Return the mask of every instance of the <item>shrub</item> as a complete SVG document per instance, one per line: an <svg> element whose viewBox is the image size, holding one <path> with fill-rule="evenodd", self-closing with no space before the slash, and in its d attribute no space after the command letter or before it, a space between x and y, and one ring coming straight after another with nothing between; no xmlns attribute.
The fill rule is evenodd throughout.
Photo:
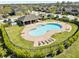
<svg viewBox="0 0 79 59"><path fill-rule="evenodd" d="M74 40L74 41L77 40L78 37L75 35L72 37Z"/></svg>
<svg viewBox="0 0 79 59"><path fill-rule="evenodd" d="M78 37L79 35L79 30L75 35Z"/></svg>
<svg viewBox="0 0 79 59"><path fill-rule="evenodd" d="M59 53L63 52L64 48L64 45L63 44L59 44L57 50L57 54L61 54Z"/></svg>
<svg viewBox="0 0 79 59"><path fill-rule="evenodd" d="M38 57L42 58L46 56L46 51L44 50L36 50L35 54L34 52L34 57L36 58L40 58Z"/></svg>
<svg viewBox="0 0 79 59"><path fill-rule="evenodd" d="M68 18L64 17L60 19L61 21L68 22L70 20Z"/></svg>
<svg viewBox="0 0 79 59"><path fill-rule="evenodd" d="M72 39L71 37L69 40L70 43L73 43L74 41L73 37Z"/></svg>
<svg viewBox="0 0 79 59"><path fill-rule="evenodd" d="M2 26L7 27L11 25L8 23L6 23Z"/></svg>
<svg viewBox="0 0 79 59"><path fill-rule="evenodd" d="M67 47L71 46L71 43L68 39L65 43L65 48L69 48Z"/></svg>
<svg viewBox="0 0 79 59"><path fill-rule="evenodd" d="M7 52L5 48L4 50L1 46L0 49L0 57L5 57L7 53L5 52Z"/></svg>
<svg viewBox="0 0 79 59"><path fill-rule="evenodd" d="M52 54L52 57L56 55L56 52L54 48L51 48L50 50L50 54Z"/></svg>

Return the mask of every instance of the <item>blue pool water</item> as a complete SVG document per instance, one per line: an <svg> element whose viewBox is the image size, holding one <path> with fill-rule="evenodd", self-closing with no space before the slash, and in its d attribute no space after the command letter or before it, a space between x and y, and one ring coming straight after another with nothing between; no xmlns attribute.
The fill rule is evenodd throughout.
<svg viewBox="0 0 79 59"><path fill-rule="evenodd" d="M29 35L34 36L41 36L45 34L47 32L51 30L60 30L62 26L59 24L53 23L50 23L46 24L42 25L44 24L40 25L36 26L38 27L32 29L29 31Z"/></svg>

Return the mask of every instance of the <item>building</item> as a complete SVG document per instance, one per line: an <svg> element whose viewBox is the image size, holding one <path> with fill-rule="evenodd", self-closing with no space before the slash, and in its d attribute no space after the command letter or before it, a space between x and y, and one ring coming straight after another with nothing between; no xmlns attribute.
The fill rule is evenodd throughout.
<svg viewBox="0 0 79 59"><path fill-rule="evenodd" d="M59 7L58 9L57 7L56 14L62 14L63 11L61 7Z"/></svg>
<svg viewBox="0 0 79 59"><path fill-rule="evenodd" d="M65 8L65 12L71 15L78 15L79 13L78 8L73 7L75 8L71 7L67 7L69 8Z"/></svg>
<svg viewBox="0 0 79 59"><path fill-rule="evenodd" d="M65 13L71 15L79 15L79 8L75 7L59 7L58 9L57 7L56 14L61 14Z"/></svg>
<svg viewBox="0 0 79 59"><path fill-rule="evenodd" d="M39 19L40 21L42 17L38 16L34 14L30 14L19 18L18 17L17 24L22 25L24 25L34 23L39 21Z"/></svg>

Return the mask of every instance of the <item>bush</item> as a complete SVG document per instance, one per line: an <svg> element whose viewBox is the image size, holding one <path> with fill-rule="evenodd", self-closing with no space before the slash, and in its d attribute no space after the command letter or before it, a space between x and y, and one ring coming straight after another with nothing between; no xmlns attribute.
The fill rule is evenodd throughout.
<svg viewBox="0 0 79 59"><path fill-rule="evenodd" d="M77 40L78 37L75 35L72 37L74 40L74 41Z"/></svg>
<svg viewBox="0 0 79 59"><path fill-rule="evenodd" d="M73 37L72 39L71 37L69 40L70 43L73 43L74 41Z"/></svg>
<svg viewBox="0 0 79 59"><path fill-rule="evenodd" d="M44 50L46 49L39 49L34 52L34 56L32 57L39 58L43 58L47 55L47 51Z"/></svg>
<svg viewBox="0 0 79 59"><path fill-rule="evenodd" d="M3 24L4 27L9 27L11 25L8 23Z"/></svg>
<svg viewBox="0 0 79 59"><path fill-rule="evenodd" d="M65 43L66 43L65 46L65 48L69 48L67 47L71 46L71 43L68 39Z"/></svg>
<svg viewBox="0 0 79 59"><path fill-rule="evenodd" d="M79 30L75 35L78 37L79 35Z"/></svg>
<svg viewBox="0 0 79 59"><path fill-rule="evenodd" d="M57 54L54 48L51 48L50 50L50 54L52 54L52 57L56 55Z"/></svg>
<svg viewBox="0 0 79 59"><path fill-rule="evenodd" d="M64 45L63 44L59 44L57 50L57 54L61 54L59 53L63 52L64 48Z"/></svg>
<svg viewBox="0 0 79 59"><path fill-rule="evenodd" d="M1 46L0 49L0 57L4 57L8 54L5 52L7 52L5 48L4 50Z"/></svg>
<svg viewBox="0 0 79 59"><path fill-rule="evenodd" d="M35 52L34 55L35 58L42 57L42 52L39 50Z"/></svg>
<svg viewBox="0 0 79 59"><path fill-rule="evenodd" d="M1 16L4 18L7 18L9 16L5 14Z"/></svg>
<svg viewBox="0 0 79 59"><path fill-rule="evenodd" d="M68 18L64 17L59 19L61 20L60 21L68 22L70 20Z"/></svg>

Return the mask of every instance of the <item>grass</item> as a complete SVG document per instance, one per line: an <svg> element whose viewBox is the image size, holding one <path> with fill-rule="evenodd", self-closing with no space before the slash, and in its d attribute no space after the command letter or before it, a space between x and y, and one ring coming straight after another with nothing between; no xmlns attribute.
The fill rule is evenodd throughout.
<svg viewBox="0 0 79 59"><path fill-rule="evenodd" d="M33 42L25 40L26 39L21 38L20 33L21 35L21 30L25 27L13 26L9 26L11 27L7 27L6 30L9 36L11 41L15 44L22 47L27 48L32 47L33 46Z"/></svg>
<svg viewBox="0 0 79 59"><path fill-rule="evenodd" d="M69 23L72 27L72 30L69 32L64 32L53 35L52 37L56 39L55 43L54 41L53 44L57 44L65 40L69 37L76 32L77 28L78 28L75 24Z"/></svg>
<svg viewBox="0 0 79 59"><path fill-rule="evenodd" d="M79 58L79 39L78 37L77 41L72 44L72 46L67 49L62 53L61 54L54 57L55 58Z"/></svg>

